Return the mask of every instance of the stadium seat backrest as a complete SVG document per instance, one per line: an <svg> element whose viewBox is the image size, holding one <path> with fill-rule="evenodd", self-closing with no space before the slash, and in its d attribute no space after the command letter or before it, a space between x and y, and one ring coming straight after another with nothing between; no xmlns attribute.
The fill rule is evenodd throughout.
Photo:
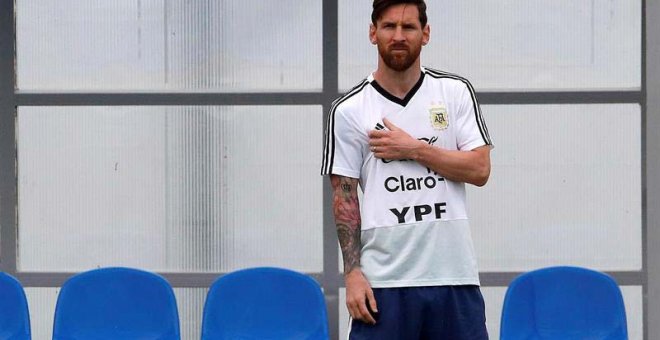
<svg viewBox="0 0 660 340"><path fill-rule="evenodd" d="M584 268L563 266L545 268L526 273L518 277L510 284L506 293L502 313L500 336L501 340L522 339L603 339L612 340L627 339L627 324L624 304L621 292L615 281L604 273Z"/></svg>
<svg viewBox="0 0 660 340"><path fill-rule="evenodd" d="M203 313L202 340L221 339L324 339L328 339L328 331L326 305L320 286L309 276L289 270L280 268L261 267L237 271L221 277L212 284L208 293Z"/></svg>
<svg viewBox="0 0 660 340"><path fill-rule="evenodd" d="M31 340L29 312L27 301L22 285L13 277L5 273L0 272L0 339L23 340Z"/></svg>
<svg viewBox="0 0 660 340"><path fill-rule="evenodd" d="M157 274L132 268L103 268L82 273L74 276L64 283L58 297L55 313L53 340L112 339L141 339L176 340L180 339L179 321L176 301L172 288L166 280Z"/></svg>

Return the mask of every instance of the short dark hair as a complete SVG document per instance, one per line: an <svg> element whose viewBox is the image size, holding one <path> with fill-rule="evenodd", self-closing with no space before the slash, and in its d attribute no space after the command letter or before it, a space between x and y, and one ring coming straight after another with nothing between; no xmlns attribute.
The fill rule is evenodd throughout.
<svg viewBox="0 0 660 340"><path fill-rule="evenodd" d="M384 11L391 6L401 4L413 4L417 6L419 13L419 18L422 28L426 26L428 18L426 12L426 5L424 0L373 0L373 10L371 16L372 23L376 26L378 19L380 19Z"/></svg>

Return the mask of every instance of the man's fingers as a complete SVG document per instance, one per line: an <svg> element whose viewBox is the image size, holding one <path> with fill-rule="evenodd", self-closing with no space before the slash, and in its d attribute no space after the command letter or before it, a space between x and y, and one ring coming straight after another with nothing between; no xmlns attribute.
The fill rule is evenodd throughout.
<svg viewBox="0 0 660 340"><path fill-rule="evenodd" d="M368 132L368 136L371 138L381 138L385 136L386 136L389 131L381 130L371 130Z"/></svg>
<svg viewBox="0 0 660 340"><path fill-rule="evenodd" d="M378 313L377 305L375 297L372 290L370 288L367 292L367 300L369 304L370 308L374 313Z"/></svg>
<svg viewBox="0 0 660 340"><path fill-rule="evenodd" d="M359 306L362 321L370 324L374 324L377 322L376 321L371 314L368 309L366 305L366 301Z"/></svg>
<svg viewBox="0 0 660 340"><path fill-rule="evenodd" d="M350 316L354 319L359 319L359 310L356 305L351 305L347 304Z"/></svg>
<svg viewBox="0 0 660 340"><path fill-rule="evenodd" d="M361 305L365 305L365 301L360 301L360 299L358 298L347 299L347 306L352 317L356 319L362 319Z"/></svg>
<svg viewBox="0 0 660 340"><path fill-rule="evenodd" d="M372 316L367 307L367 303L366 299L359 301L357 299L350 302L347 302L347 306L350 314L353 319L361 321L367 323L371 324L375 324L375 320Z"/></svg>
<svg viewBox="0 0 660 340"><path fill-rule="evenodd" d="M351 317L356 318L358 317L360 313L359 310L359 304L355 301L347 301L347 303L346 303Z"/></svg>
<svg viewBox="0 0 660 340"><path fill-rule="evenodd" d="M370 147L386 146L385 145L387 144L383 141L379 139L370 139L369 143Z"/></svg>
<svg viewBox="0 0 660 340"><path fill-rule="evenodd" d="M394 131L399 130L398 126L397 126L391 122L386 118L384 118L383 121L384 124L389 130Z"/></svg>

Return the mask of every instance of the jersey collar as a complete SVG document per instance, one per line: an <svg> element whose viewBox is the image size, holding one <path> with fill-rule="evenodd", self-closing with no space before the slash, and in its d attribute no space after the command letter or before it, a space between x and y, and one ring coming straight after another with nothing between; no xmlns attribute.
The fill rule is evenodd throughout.
<svg viewBox="0 0 660 340"><path fill-rule="evenodd" d="M420 71L420 77L417 82L406 95L403 99L397 97L388 92L382 87L379 85L375 79L373 79L373 75L370 75L370 82L373 87L383 96L387 99L395 103L405 107L409 102L422 85L425 75L424 71Z"/></svg>

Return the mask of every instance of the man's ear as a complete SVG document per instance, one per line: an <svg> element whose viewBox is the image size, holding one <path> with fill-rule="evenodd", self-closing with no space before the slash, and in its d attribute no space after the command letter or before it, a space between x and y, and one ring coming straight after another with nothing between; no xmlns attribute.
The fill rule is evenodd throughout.
<svg viewBox="0 0 660 340"><path fill-rule="evenodd" d="M378 44L377 43L376 34L376 27L372 22L370 25L369 32L369 36L370 42L374 45Z"/></svg>
<svg viewBox="0 0 660 340"><path fill-rule="evenodd" d="M423 29L423 33L422 44L423 46L427 45L430 39L430 26L428 23Z"/></svg>

